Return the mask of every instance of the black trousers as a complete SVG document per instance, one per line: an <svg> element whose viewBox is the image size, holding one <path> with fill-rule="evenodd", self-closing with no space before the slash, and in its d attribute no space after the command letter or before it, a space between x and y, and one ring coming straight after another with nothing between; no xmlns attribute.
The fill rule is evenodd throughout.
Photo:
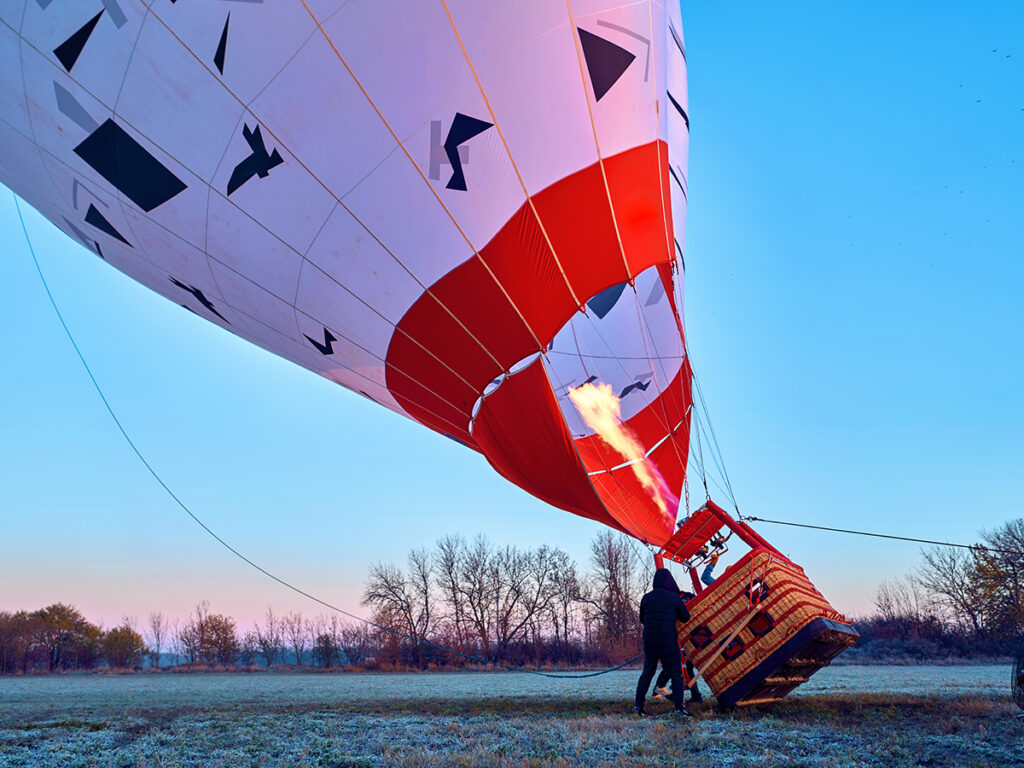
<svg viewBox="0 0 1024 768"><path fill-rule="evenodd" d="M636 690L635 704L638 709L642 709L659 662L661 663L663 671L668 673L673 685L673 691L680 692L679 696L673 698L676 710L683 709L683 698L681 694L685 689L685 684L682 677L682 663L681 654L678 644L674 641L667 644L660 644L645 642L644 647L645 658L644 665Z"/></svg>
<svg viewBox="0 0 1024 768"><path fill-rule="evenodd" d="M668 682L670 678L669 672L663 668L659 674L654 686L658 688L663 688ZM691 679L695 676L696 671L691 661L687 660L685 664L687 672ZM691 690L691 699L695 701L703 699L696 685ZM674 687L671 696L676 696Z"/></svg>

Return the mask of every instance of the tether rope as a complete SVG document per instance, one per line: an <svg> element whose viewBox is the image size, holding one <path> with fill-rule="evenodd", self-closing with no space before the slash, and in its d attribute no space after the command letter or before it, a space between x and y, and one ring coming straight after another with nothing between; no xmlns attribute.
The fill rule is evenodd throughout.
<svg viewBox="0 0 1024 768"><path fill-rule="evenodd" d="M502 668L508 671L551 678L578 679L593 677L619 670L643 658L643 652L616 666L592 672L567 674L544 672L515 666L483 658L434 643L379 624L338 607L307 592L272 573L249 558L216 533L185 504L163 480L132 439L119 419L100 386L62 315L46 280L29 235L17 194L12 193L19 220L31 257L48 299L69 341L108 413L126 442L149 473L170 497L191 519L220 544L239 559L272 580L292 591L334 612L414 643L452 654L483 665Z"/></svg>
<svg viewBox="0 0 1024 768"><path fill-rule="evenodd" d="M784 521L748 516L746 520L826 531L846 534L866 536L949 547L1020 556L1024 557L1024 552L991 547L979 544L968 544L948 542L901 536L879 533L836 528L809 524Z"/></svg>

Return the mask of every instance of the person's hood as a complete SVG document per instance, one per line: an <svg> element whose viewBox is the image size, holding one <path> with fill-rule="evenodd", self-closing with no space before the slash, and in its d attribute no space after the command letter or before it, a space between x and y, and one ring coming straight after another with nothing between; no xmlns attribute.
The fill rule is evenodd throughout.
<svg viewBox="0 0 1024 768"><path fill-rule="evenodd" d="M652 587L655 589L666 589L678 594L680 590L677 585L671 572L667 569L662 568L655 571Z"/></svg>

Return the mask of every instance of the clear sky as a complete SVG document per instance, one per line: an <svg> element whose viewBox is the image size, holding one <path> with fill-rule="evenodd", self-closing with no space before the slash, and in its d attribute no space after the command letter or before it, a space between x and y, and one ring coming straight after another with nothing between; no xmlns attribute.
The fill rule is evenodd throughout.
<svg viewBox="0 0 1024 768"><path fill-rule="evenodd" d="M685 313L690 348L741 509L750 515L969 542L979 530L1023 514L1024 245L1024 3L702 2L684 3L692 129ZM454 531L523 546L558 545L583 562L598 525L545 506L496 475L481 457L304 370L251 346L127 279L25 207L31 236L59 304L89 361L128 430L174 490L212 526L255 560L312 592L355 611L368 563L403 559L408 549ZM201 598L246 624L267 607L317 613L317 608L239 563L183 515L139 464L107 416L65 338L35 275L8 191L0 204L0 609L34 608L63 599L106 624L155 609L180 616ZM762 525L760 531L800 564L841 611L865 613L878 583L915 565L918 546Z"/></svg>

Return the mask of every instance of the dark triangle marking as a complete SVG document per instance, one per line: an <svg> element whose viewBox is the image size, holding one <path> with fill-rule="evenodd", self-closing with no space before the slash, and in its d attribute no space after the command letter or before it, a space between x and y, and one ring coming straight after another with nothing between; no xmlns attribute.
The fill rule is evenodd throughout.
<svg viewBox="0 0 1024 768"><path fill-rule="evenodd" d="M55 49L52 51L68 72L72 70L100 18L105 13L103 9L95 16Z"/></svg>
<svg viewBox="0 0 1024 768"><path fill-rule="evenodd" d="M97 241L94 241L95 249L96 251L98 256L105 261L106 261L105 257L103 254L99 244Z"/></svg>
<svg viewBox="0 0 1024 768"><path fill-rule="evenodd" d="M578 28L581 43L596 101L600 100L623 74L636 57L629 51L605 39Z"/></svg>
<svg viewBox="0 0 1024 768"><path fill-rule="evenodd" d="M587 306L596 314L599 319L603 319L608 314L618 301L626 286L626 283L621 283L610 287L600 292L587 302Z"/></svg>
<svg viewBox="0 0 1024 768"><path fill-rule="evenodd" d="M305 338L323 355L327 356L333 354L333 344L337 339L325 326L323 330L324 336L324 343L321 343L309 335L304 334Z"/></svg>
<svg viewBox="0 0 1024 768"><path fill-rule="evenodd" d="M690 125L687 113L682 107L676 99L672 96L671 92L666 91L667 95L675 109L677 110L684 120L687 130L690 131Z"/></svg>
<svg viewBox="0 0 1024 768"><path fill-rule="evenodd" d="M131 243L104 217L94 205L90 203L85 217L85 221L94 227L100 230L131 247Z"/></svg>
<svg viewBox="0 0 1024 768"><path fill-rule="evenodd" d="M223 75L225 59L228 30L230 18L230 11L227 16L217 49L214 58L214 62L221 75Z"/></svg>
<svg viewBox="0 0 1024 768"><path fill-rule="evenodd" d="M460 145L492 127L491 123L456 112L443 146L452 169L452 175L446 186L447 189L467 191L461 156L458 149Z"/></svg>

